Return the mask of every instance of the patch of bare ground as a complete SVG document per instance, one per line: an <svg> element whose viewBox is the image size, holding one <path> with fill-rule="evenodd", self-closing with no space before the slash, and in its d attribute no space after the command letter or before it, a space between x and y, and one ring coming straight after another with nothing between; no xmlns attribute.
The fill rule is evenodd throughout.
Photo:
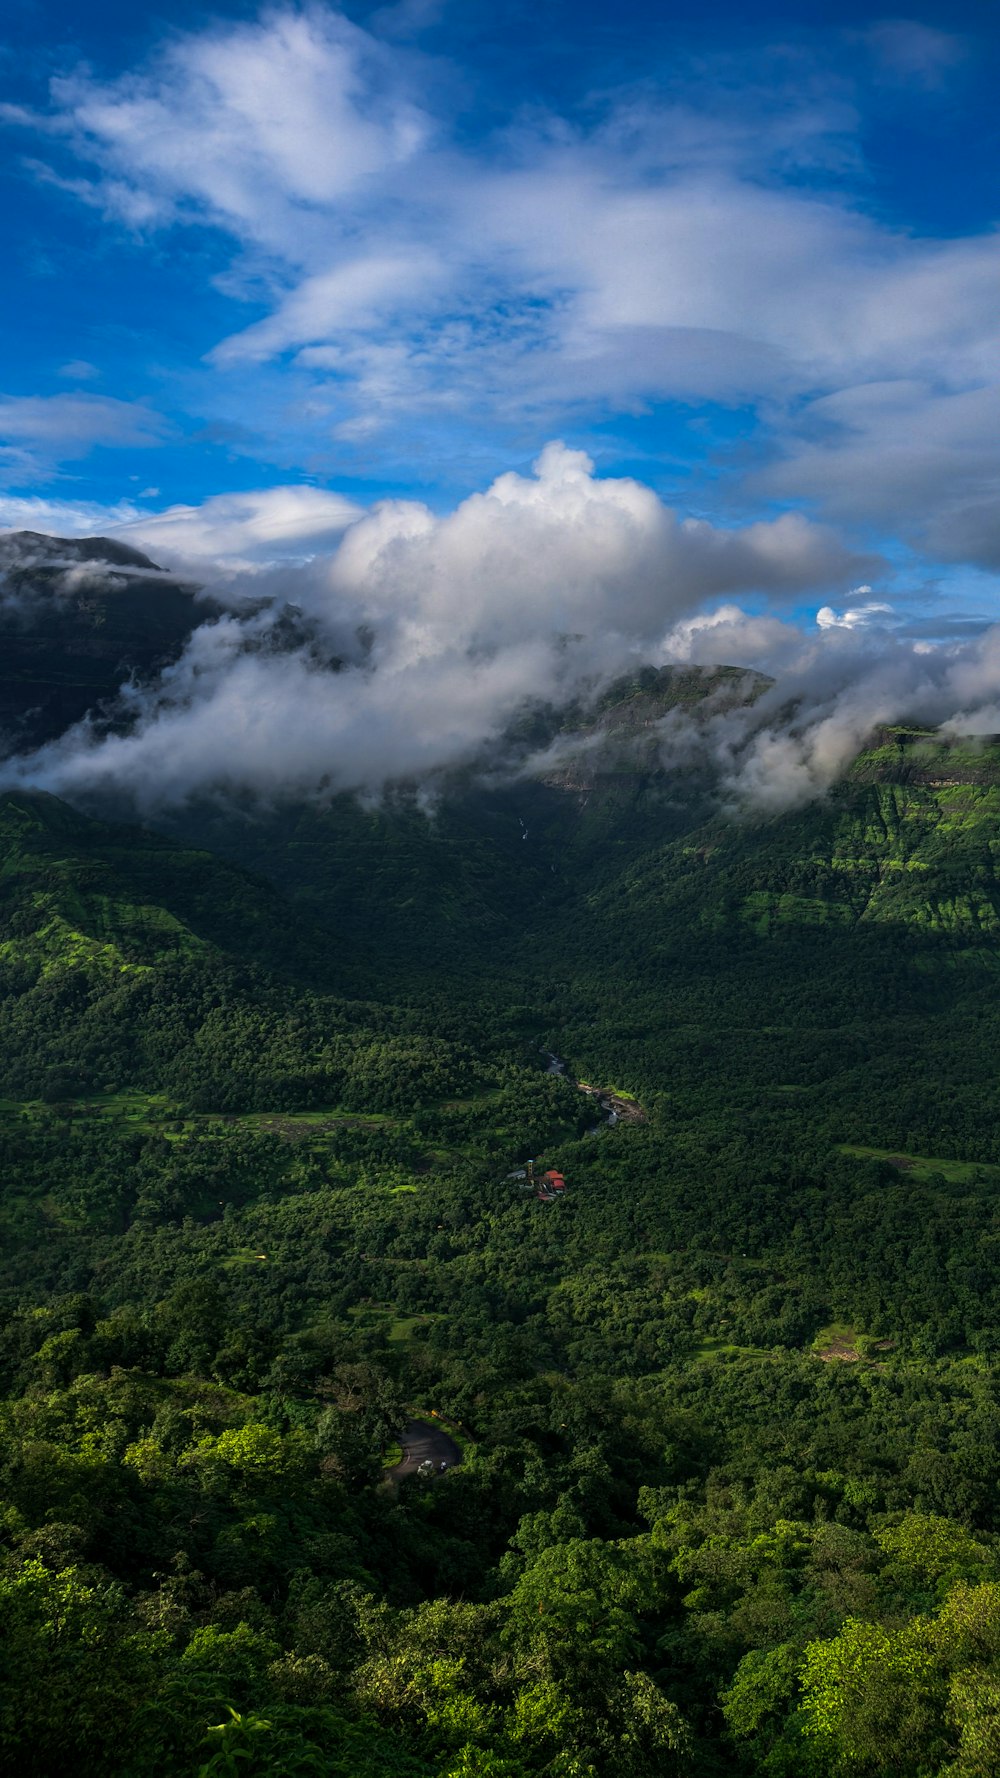
<svg viewBox="0 0 1000 1778"><path fill-rule="evenodd" d="M859 1361L860 1355L856 1347L847 1340L835 1339L828 1345L818 1350L815 1355L823 1362L836 1362L853 1363Z"/></svg>
<svg viewBox="0 0 1000 1778"><path fill-rule="evenodd" d="M896 1341L888 1337L877 1341L866 1340L862 1351L855 1340L847 1337L836 1337L814 1352L822 1362L833 1362L854 1363L864 1361L874 1363L878 1369L883 1367L877 1364L876 1355L883 1357L895 1348Z"/></svg>

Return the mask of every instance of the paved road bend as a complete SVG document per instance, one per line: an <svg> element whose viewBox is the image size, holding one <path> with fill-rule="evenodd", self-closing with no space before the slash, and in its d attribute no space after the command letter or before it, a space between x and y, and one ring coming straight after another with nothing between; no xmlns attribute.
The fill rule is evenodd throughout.
<svg viewBox="0 0 1000 1778"><path fill-rule="evenodd" d="M414 1473L425 1460L433 1462L435 1471L440 1473L441 1463L445 1463L449 1470L461 1463L461 1448L440 1427L422 1420L410 1420L402 1430L400 1440L404 1453L402 1461L388 1470L386 1475L397 1480Z"/></svg>

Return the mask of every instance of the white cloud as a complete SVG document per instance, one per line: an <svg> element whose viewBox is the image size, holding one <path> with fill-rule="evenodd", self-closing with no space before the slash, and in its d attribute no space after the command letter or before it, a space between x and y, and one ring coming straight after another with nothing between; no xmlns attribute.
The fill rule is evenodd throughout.
<svg viewBox="0 0 1000 1778"><path fill-rule="evenodd" d="M80 459L97 445L127 446L131 448L150 447L162 441L169 429L166 421L146 405L86 394L69 393L46 397L0 396L0 459L20 471L46 470L58 463Z"/></svg>
<svg viewBox="0 0 1000 1778"><path fill-rule="evenodd" d="M272 10L262 22L222 26L174 38L148 74L132 74L105 86L83 71L52 83L58 120L81 154L102 169L93 197L138 226L201 213L270 249L295 255L312 217L415 153L429 129L419 107L399 90L392 63L369 35L329 8L314 5L304 11Z"/></svg>
<svg viewBox="0 0 1000 1778"><path fill-rule="evenodd" d="M417 502L385 501L363 515L319 489L277 489L250 496L230 496L116 526L116 535L150 549L156 559L182 564L213 548L224 556L207 576L207 587L225 598L250 590L275 596L275 606L201 625L183 656L156 687L123 694L132 730L109 738L80 728L30 760L7 763L6 778L72 795L114 787L147 805L213 789L250 788L267 794L320 793L326 788L377 789L387 778L429 774L472 758L533 697L556 701L644 659L667 657L664 633L725 592L851 585L860 564L821 529L784 518L730 532L678 518L647 486L627 478L597 478L587 456L554 442L543 451L531 477L509 472L441 517ZM281 614L286 600L299 607L301 641L290 646ZM786 628L759 622L755 645L762 647ZM302 561L319 541L342 531L334 547ZM733 614L718 618L733 642Z"/></svg>
<svg viewBox="0 0 1000 1778"><path fill-rule="evenodd" d="M101 374L99 368L89 361L79 359L75 359L60 366L58 373L60 377L77 382L88 382L98 379Z"/></svg>
<svg viewBox="0 0 1000 1778"><path fill-rule="evenodd" d="M782 457L751 480L756 491L788 498L793 494L813 499L836 518L866 520L884 527L900 524L909 540L940 559L971 562L990 569L1000 566L1000 476L996 448L1000 416L1000 386L992 383L950 390L933 383L901 378L856 385L808 404L786 432Z"/></svg>
<svg viewBox="0 0 1000 1778"><path fill-rule="evenodd" d="M421 302L432 288L445 280L444 267L430 254L417 250L407 254L364 256L304 280L279 305L272 315L220 344L212 356L222 365L245 359L259 361L318 342L328 341L345 331L370 328L373 322L384 320L386 314ZM331 367L328 347L326 364Z"/></svg>
<svg viewBox="0 0 1000 1778"><path fill-rule="evenodd" d="M149 549L171 563L202 573L305 556L329 547L361 515L361 508L338 493L310 486L284 486L248 492L213 496L196 506L173 506L154 514L136 514L109 526L114 535Z"/></svg>
<svg viewBox="0 0 1000 1778"><path fill-rule="evenodd" d="M839 629L855 630L869 627L879 619L893 616L893 607L889 604L873 601L868 603L852 606L839 613L827 605L820 608L816 615L817 626L821 629Z"/></svg>
<svg viewBox="0 0 1000 1778"><path fill-rule="evenodd" d="M587 456L556 443L547 446L530 477L508 472L443 516L416 502L388 501L363 514L317 489L273 489L144 517L126 511L115 533L178 561L221 551L208 577L210 591L258 594L254 607L200 625L182 656L153 686L123 688L120 732L109 736L82 725L33 756L6 761L3 780L80 798L111 792L144 810L199 794L252 791L270 798L354 790L371 794L398 777L426 779L495 751L507 724L527 703L585 696L642 662L731 663L772 673L777 683L749 708L712 708L699 725L676 713L660 727L664 762L683 768L697 755L712 763L730 807L775 810L824 794L879 723L917 720L978 734L1000 727L1000 627L958 644L915 640L879 621L892 615L850 557L821 529L782 519L729 532L681 519L635 479L596 477ZM842 601L809 629L734 598L837 587ZM83 508L66 512L87 530L94 514Z"/></svg>
<svg viewBox="0 0 1000 1778"><path fill-rule="evenodd" d="M53 83L54 114L42 123L93 170L82 194L139 227L181 220L216 223L248 252L253 293L271 312L216 345L220 367L298 353L300 370L331 373L344 437L370 435L380 417L447 407L468 417L486 399L501 418L555 413L580 404L626 408L656 397L787 403L877 385L925 386L924 403L994 387L1000 365L995 319L998 238L923 241L826 192L787 179L791 169L817 165L818 142L848 139L852 107L806 68L746 104L704 93L682 104L614 94L589 133L546 116L522 123L473 153L458 147L416 98L426 65L320 4L178 35L144 69L108 83L85 71ZM955 40L913 22L888 19L866 32L868 47L887 64L920 77L955 55ZM787 459L786 484L810 487L808 448ZM817 424L846 424L819 404L809 411ZM849 489L864 505L864 474Z"/></svg>
<svg viewBox="0 0 1000 1778"><path fill-rule="evenodd" d="M759 589L782 594L850 578L859 565L830 534L793 515L731 531L676 516L647 486L629 478L596 478L589 457L554 441L540 454L532 478L509 472L440 520L416 502L383 502L348 532L331 566L332 584L378 622L408 614L417 648L429 628L442 627L453 637L494 642L535 631L654 638L673 615L721 593Z"/></svg>
<svg viewBox="0 0 1000 1778"><path fill-rule="evenodd" d="M752 708L717 718L698 744L713 756L733 805L776 812L824 794L839 778L879 726L910 722L938 726L959 734L996 732L992 719L1000 702L1000 628L993 628L961 645L929 645L832 627L811 638L803 636L798 653L784 656L776 684Z"/></svg>
<svg viewBox="0 0 1000 1778"><path fill-rule="evenodd" d="M338 492L307 485L283 486L212 496L197 505L175 505L153 513L128 500L112 505L0 494L0 527L70 537L101 535L116 538L153 555L163 565L192 577L210 579L219 592L226 585L240 586L244 571L256 577L285 563L298 563L332 549L348 527L357 522L364 509ZM155 499L158 489L148 488L138 498Z"/></svg>
<svg viewBox="0 0 1000 1778"><path fill-rule="evenodd" d="M137 516L138 510L132 502L121 502L112 506L86 501L75 501L6 495L0 493L0 529L29 530L45 534L66 537L77 537L112 534L120 527L129 525Z"/></svg>
<svg viewBox="0 0 1000 1778"><path fill-rule="evenodd" d="M217 286L253 300L255 317L215 342L202 383L206 407L294 438L295 461L314 467L356 448L376 463L380 428L391 427L398 460L415 448L455 459L464 439L505 434L518 440L665 399L754 406L769 449L769 470L750 485L789 502L805 500L852 524L873 521L942 556L1000 562L1000 477L993 448L1000 402L1000 344L995 323L1000 234L928 239L880 220L877 207L833 180L860 167L860 90L798 55L741 89L730 68L689 76L683 96L633 89L592 99L586 124L532 111L470 148L446 116L441 71L399 41L384 40L317 3L175 33L144 67L108 81L85 69L55 81L47 117L6 107L8 122L37 130L55 161L41 173L134 229L209 223L233 242L233 263ZM917 88L941 80L965 53L962 41L912 20L887 18L854 35L866 62ZM261 422L264 367L278 363L293 381L294 401L274 399ZM383 11L382 28L407 30L436 10L432 0ZM96 405L87 416L64 409L67 446L101 419ZM12 464L41 464L16 442Z"/></svg>
<svg viewBox="0 0 1000 1778"><path fill-rule="evenodd" d="M710 611L682 619L668 630L654 656L659 664L733 665L775 672L800 657L803 645L802 631L795 625L769 614L751 614L735 604L724 604Z"/></svg>

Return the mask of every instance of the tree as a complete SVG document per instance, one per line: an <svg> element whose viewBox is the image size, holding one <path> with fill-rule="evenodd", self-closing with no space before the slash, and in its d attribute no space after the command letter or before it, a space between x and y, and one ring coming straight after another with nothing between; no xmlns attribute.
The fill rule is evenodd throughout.
<svg viewBox="0 0 1000 1778"><path fill-rule="evenodd" d="M36 1559L0 1575L0 1762L7 1770L44 1778L61 1771L100 1778L117 1769L133 1746L143 1707L155 1683L155 1658L163 1646L154 1635L138 1630L129 1615L122 1591L115 1585L89 1582L73 1567L52 1572Z"/></svg>

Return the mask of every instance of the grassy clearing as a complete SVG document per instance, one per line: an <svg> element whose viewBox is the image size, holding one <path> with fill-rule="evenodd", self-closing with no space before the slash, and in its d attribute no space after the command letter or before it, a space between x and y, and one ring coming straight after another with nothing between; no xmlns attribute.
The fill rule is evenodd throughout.
<svg viewBox="0 0 1000 1778"><path fill-rule="evenodd" d="M482 1151L473 1141L446 1147L417 1133L414 1116L350 1110L337 1105L301 1111L268 1111L187 1113L164 1094L125 1088L121 1091L62 1097L57 1101L0 1099L0 1123L43 1126L93 1121L123 1126L133 1132L156 1136L168 1142L223 1141L231 1131L243 1130L304 1146L320 1161L338 1130L395 1132L413 1144L414 1160L406 1169L412 1177L388 1187L392 1195L416 1194L420 1189L420 1177L435 1168L473 1167L482 1164Z"/></svg>
<svg viewBox="0 0 1000 1778"><path fill-rule="evenodd" d="M860 1332L853 1324L831 1323L817 1333L810 1347L812 1354L825 1362L840 1362L853 1363L865 1360L884 1362L889 1353L894 1350L896 1343L893 1338L875 1338Z"/></svg>
<svg viewBox="0 0 1000 1778"><path fill-rule="evenodd" d="M691 1355L696 1362L739 1357L748 1357L771 1358L775 1354L769 1349L731 1343L721 1336L706 1336L699 1340Z"/></svg>
<svg viewBox="0 0 1000 1778"><path fill-rule="evenodd" d="M172 1132L160 1128L165 1123L178 1122L179 1114L176 1107L163 1094L152 1094L134 1089L126 1089L119 1092L64 1099L51 1103L40 1100L26 1100L0 1099L0 1119L34 1123L83 1119L124 1122L134 1126L168 1135Z"/></svg>
<svg viewBox="0 0 1000 1778"><path fill-rule="evenodd" d="M810 1349L815 1356L827 1362L857 1362L861 1355L859 1348L859 1336L857 1331L851 1324L832 1323L818 1332L812 1342Z"/></svg>
<svg viewBox="0 0 1000 1778"><path fill-rule="evenodd" d="M503 1098L503 1092L501 1088L486 1089L482 1093L470 1097L458 1098L446 1098L435 1103L437 1108L449 1112L456 1111L475 1110L499 1101Z"/></svg>
<svg viewBox="0 0 1000 1778"><path fill-rule="evenodd" d="M324 1130L339 1125L351 1125L369 1127L403 1128L409 1121L405 1118L383 1113L346 1111L337 1106L315 1110L296 1112L265 1111L225 1114L224 1121L228 1124L282 1133L322 1134Z"/></svg>
<svg viewBox="0 0 1000 1778"><path fill-rule="evenodd" d="M125 1089L121 1091L64 1098L55 1103L33 1100L0 1099L0 1118L27 1118L35 1120L58 1116L141 1119L155 1125L164 1121L180 1123L190 1130L201 1130L210 1125L242 1126L267 1130L286 1127L320 1133L331 1125L350 1124L377 1127L402 1128L409 1120L384 1113L347 1111L337 1106L307 1111L260 1111L237 1113L186 1114L163 1094L150 1093L137 1089Z"/></svg>
<svg viewBox="0 0 1000 1778"><path fill-rule="evenodd" d="M951 1184L968 1184L984 1178L992 1184L1000 1180L1000 1168L981 1162L967 1162L950 1158L916 1155L897 1150L850 1144L839 1145L838 1152L860 1158L887 1161L897 1166L901 1173L921 1183L938 1174Z"/></svg>
<svg viewBox="0 0 1000 1778"><path fill-rule="evenodd" d="M320 1138L338 1127L407 1129L408 1119L387 1114L352 1112L336 1107L301 1112L185 1113L164 1095L130 1089L116 1092L64 1098L52 1103L36 1100L0 1099L0 1120L36 1123L85 1120L123 1123L172 1141L199 1136L217 1136L237 1127L294 1138Z"/></svg>
<svg viewBox="0 0 1000 1778"><path fill-rule="evenodd" d="M427 1327L443 1317L436 1313L420 1313L408 1315L395 1314L390 1304L366 1302L348 1307L347 1314L356 1325L373 1330L379 1330L389 1345L404 1345L413 1339L418 1329Z"/></svg>
<svg viewBox="0 0 1000 1778"><path fill-rule="evenodd" d="M417 1329L429 1326L436 1320L443 1319L439 1314L422 1313L408 1316L399 1316L391 1320L388 1331L388 1343L393 1344L405 1344L413 1338Z"/></svg>

